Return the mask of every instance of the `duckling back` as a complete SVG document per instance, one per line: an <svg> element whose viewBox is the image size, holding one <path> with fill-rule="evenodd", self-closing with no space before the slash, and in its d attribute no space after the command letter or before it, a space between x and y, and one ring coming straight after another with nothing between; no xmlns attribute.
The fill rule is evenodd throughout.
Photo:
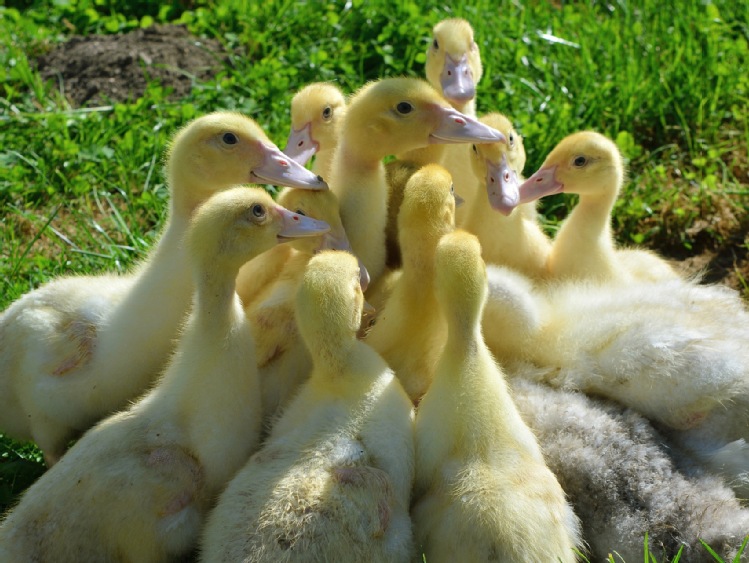
<svg viewBox="0 0 749 563"><path fill-rule="evenodd" d="M347 253L325 251L310 260L297 294L296 309L299 329L313 358L314 370L273 427L264 446L235 477L220 498L205 530L202 556L204 561L409 561L411 554L411 535L408 508L413 473L412 408L402 388L380 357L368 346L356 340L363 302L357 260Z"/></svg>
<svg viewBox="0 0 749 563"><path fill-rule="evenodd" d="M436 263L436 282L438 299L447 319L449 334L431 386L419 405L416 421L416 501L412 512L417 543L429 561L575 561L574 548L580 543L578 523L557 480L547 467L534 436L522 420L510 396L502 374L481 338L480 320L486 297L486 275L477 238L457 230L443 237L437 250Z"/></svg>

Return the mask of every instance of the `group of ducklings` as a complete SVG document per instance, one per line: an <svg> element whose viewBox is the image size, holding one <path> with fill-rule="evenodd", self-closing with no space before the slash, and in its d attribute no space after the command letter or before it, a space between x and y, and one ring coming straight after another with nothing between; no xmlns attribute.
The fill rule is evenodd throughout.
<svg viewBox="0 0 749 563"><path fill-rule="evenodd" d="M427 54L427 80L393 77L368 84L348 99L332 84L310 84L292 99L292 130L283 154L251 118L220 111L192 121L173 138L165 161L171 198L166 228L146 261L130 274L61 278L23 296L0 315L0 431L38 443L50 467L0 523L0 561L168 561L192 555L203 561L453 561L572 562L582 553L602 561L612 548L625 558L641 557L645 532L654 552L672 556L682 545L690 561L701 560L700 538L728 557L736 553L749 529L749 513L736 497L749 491L749 316L735 292L685 279L652 252L614 247L609 217L625 173L616 145L596 132L575 133L558 144L538 171L523 182L524 141L501 113L475 117L475 91L483 69L470 23L454 18L436 24ZM561 191L578 193L581 199L552 242L539 228L534 200ZM275 200L247 183L271 183L288 187ZM85 432L68 452L68 441Z"/></svg>

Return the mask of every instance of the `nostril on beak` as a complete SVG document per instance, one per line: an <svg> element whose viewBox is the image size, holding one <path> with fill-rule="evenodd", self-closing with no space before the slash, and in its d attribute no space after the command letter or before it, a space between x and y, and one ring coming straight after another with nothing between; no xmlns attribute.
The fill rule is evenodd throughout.
<svg viewBox="0 0 749 563"><path fill-rule="evenodd" d="M304 141L303 140L298 143L298 147L302 147L304 145Z"/></svg>
<svg viewBox="0 0 749 563"><path fill-rule="evenodd" d="M321 182L324 181L322 176L318 175L317 178L317 180Z"/></svg>
<svg viewBox="0 0 749 563"><path fill-rule="evenodd" d="M455 118L455 122L460 125L465 125L466 123L466 121L464 119L460 118Z"/></svg>
<svg viewBox="0 0 749 563"><path fill-rule="evenodd" d="M283 160L279 160L278 163L279 165L284 167L288 167L289 165L288 161Z"/></svg>

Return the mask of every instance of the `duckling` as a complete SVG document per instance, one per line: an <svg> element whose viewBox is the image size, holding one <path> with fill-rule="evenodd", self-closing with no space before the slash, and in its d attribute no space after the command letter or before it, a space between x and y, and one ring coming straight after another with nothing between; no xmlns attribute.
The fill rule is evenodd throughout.
<svg viewBox="0 0 749 563"><path fill-rule="evenodd" d="M536 439L521 418L512 400L502 373L482 339L480 321L487 293L485 269L478 240L464 230L444 235L437 248L435 260L436 291L439 305L447 320L448 336L431 385L419 405L415 427L416 461L415 502L412 514L417 543L428 561L490 561L525 562L576 561L575 549L580 543L579 523L554 475L547 467Z"/></svg>
<svg viewBox="0 0 749 563"><path fill-rule="evenodd" d="M479 49L471 25L464 19L452 18L441 21L434 26L432 40L427 48L426 73L427 80L445 97L454 108L472 117L476 117L475 98L477 85L481 78L483 72ZM434 161L442 164L451 174L455 183L457 193L467 202L465 208L459 208L456 214L456 224L462 226L479 189L472 180L471 160L471 148L467 145L453 145L445 148L441 160Z"/></svg>
<svg viewBox="0 0 749 563"><path fill-rule="evenodd" d="M541 168L519 187L520 203L532 201L542 196L563 191L580 195L579 203L564 222L556 235L549 257L547 266L549 278L576 280L588 279L603 282L629 283L634 280L652 281L679 278L669 264L651 252L643 250L616 250L611 230L610 215L624 179L624 167L620 152L614 143L601 134L585 130L564 138L547 157Z"/></svg>
<svg viewBox="0 0 749 563"><path fill-rule="evenodd" d="M384 271L386 261L385 232L387 217L387 184L382 159L389 155L400 154L436 143L496 142L502 140L502 134L451 108L428 83L414 78L387 78L364 86L350 100L342 125L340 140L333 158L330 185L339 197L342 221L355 253L365 265L374 283Z"/></svg>
<svg viewBox="0 0 749 563"><path fill-rule="evenodd" d="M168 150L166 168L172 198L165 229L145 261L129 275L78 276L55 280L15 301L0 317L0 429L16 439L33 439L43 451L49 466L60 458L69 439L140 394L153 380L168 360L180 324L189 308L193 285L189 271L189 257L183 245L184 234L193 211L213 193L243 182L262 181L310 189L327 189L326 183L281 153L253 120L237 113L217 112L193 120L174 137Z"/></svg>
<svg viewBox="0 0 749 563"><path fill-rule="evenodd" d="M514 378L511 383L512 396L519 411L538 439L549 467L556 475L582 523L583 535L589 547L591 561L604 561L610 553L616 552L621 560L634 561L642 557L644 536L648 533L648 547L658 561L671 560L683 546L682 560L712 562L713 558L698 540L702 539L727 561L732 561L749 531L749 510L742 508L733 493L717 478L699 471L689 476L679 471L672 457L684 458L685 454L674 448L639 413L607 401Z"/></svg>
<svg viewBox="0 0 749 563"><path fill-rule="evenodd" d="M475 198L465 217L462 228L476 235L481 243L483 258L486 263L506 265L535 280L545 277L547 263L552 243L540 228L534 202L517 206L518 188L526 157L522 138L515 130L507 117L498 113L491 113L480 117L481 122L502 132L509 142L473 145L471 159L474 175L482 195Z"/></svg>
<svg viewBox="0 0 749 563"><path fill-rule="evenodd" d="M185 242L191 257L196 288L195 304L170 363L154 388L128 410L112 415L87 432L68 453L29 489L0 526L0 542L16 561L167 561L192 550L206 513L216 496L257 447L260 428L260 397L252 334L233 286L237 271L247 259L290 237L319 235L329 228L325 223L296 215L277 205L263 189L242 187L216 194L195 213Z"/></svg>
<svg viewBox="0 0 749 563"><path fill-rule="evenodd" d="M267 441L228 485L209 519L202 540L202 560L206 562L263 561L281 562L300 561L361 561L394 562L410 560L412 548L411 526L408 510L413 474L413 411L409 399L385 362L366 344L356 339L363 303L357 260L347 252L325 251L311 258L295 301L299 329L313 358L314 370L272 429Z"/></svg>
<svg viewBox="0 0 749 563"><path fill-rule="evenodd" d="M312 83L303 88L291 100L291 131L284 152L303 166L314 154L315 158L311 170L324 178L329 178L332 158L338 139L339 128L345 114L346 106L345 97L339 88L330 83Z"/></svg>
<svg viewBox="0 0 749 563"><path fill-rule="evenodd" d="M281 408L307 377L312 368L312 359L298 331L294 313L294 300L308 262L314 254L325 249L351 250L346 234L341 224L338 201L332 191L317 191L288 189L279 194L278 203L298 214L324 221L332 228L321 237L300 239L285 246L293 246L293 253L274 282L265 287L245 310L255 333L257 357L263 400L264 421L268 421L277 410ZM367 289L368 277L365 268L360 264L360 281L363 291Z"/></svg>
<svg viewBox="0 0 749 563"><path fill-rule="evenodd" d="M403 263L402 272L393 285L389 299L365 339L391 366L411 399L417 402L426 391L432 379L440 351L445 341L447 328L436 301L433 282L435 273L434 254L440 238L454 228L455 200L450 175L439 165L434 164L421 167L408 181L399 215L399 232Z"/></svg>
<svg viewBox="0 0 749 563"><path fill-rule="evenodd" d="M719 286L706 286L680 279L635 282L613 288L596 282L559 283L537 288L518 274L496 267L491 274L490 304L493 309L490 322L484 317L484 337L491 350L516 376L543 382L552 386L606 397L634 409L658 425L673 441L692 451L706 469L723 475L738 494L748 496L749 490L749 379L747 347L749 340L749 314L735 291Z"/></svg>

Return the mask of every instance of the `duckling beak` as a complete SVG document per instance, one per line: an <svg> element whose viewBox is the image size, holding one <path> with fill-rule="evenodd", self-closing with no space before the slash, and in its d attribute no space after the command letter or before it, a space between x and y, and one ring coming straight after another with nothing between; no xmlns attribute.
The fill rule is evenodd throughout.
<svg viewBox="0 0 749 563"><path fill-rule="evenodd" d="M277 235L278 243L286 242L294 238L317 236L326 233L331 230L328 223L292 212L280 206L276 206L276 212L279 214L281 222L281 228Z"/></svg>
<svg viewBox="0 0 749 563"><path fill-rule="evenodd" d="M476 90L472 70L468 64L467 55L464 54L459 61L455 61L449 54L447 54L440 78L441 85L444 97L452 103L464 103L472 100L475 96Z"/></svg>
<svg viewBox="0 0 749 563"><path fill-rule="evenodd" d="M298 130L293 128L288 138L287 143L283 151L291 159L304 167L309 160L319 149L319 144L312 139L311 132L311 123L309 122Z"/></svg>
<svg viewBox="0 0 749 563"><path fill-rule="evenodd" d="M344 231L341 235L336 235L331 232L329 232L322 237L323 241L319 250L332 249L345 251L355 255ZM362 261L357 257L360 273L360 283L362 292L365 292L370 282L370 277L366 268Z"/></svg>
<svg viewBox="0 0 749 563"><path fill-rule="evenodd" d="M468 116L451 107L435 106L440 115L437 128L432 131L429 138L430 143L484 143L507 142L505 135L499 131L488 126L475 119Z"/></svg>
<svg viewBox="0 0 749 563"><path fill-rule="evenodd" d="M455 207L457 208L464 204L466 202L465 201L461 196L456 193L453 194L455 201Z"/></svg>
<svg viewBox="0 0 749 563"><path fill-rule="evenodd" d="M324 180L290 158L273 145L268 145L261 143L261 150L264 156L262 164L251 171L251 181L255 183L265 183L312 190L325 190L329 187Z"/></svg>
<svg viewBox="0 0 749 563"><path fill-rule="evenodd" d="M362 317L371 318L375 316L376 314L376 309L370 304L365 300L363 303L362 316Z"/></svg>
<svg viewBox="0 0 749 563"><path fill-rule="evenodd" d="M518 187L519 195L519 203L524 203L534 201L545 196L560 193L564 190L564 185L555 178L557 168L556 164L552 166L543 167L536 172Z"/></svg>
<svg viewBox="0 0 749 563"><path fill-rule="evenodd" d="M508 216L520 202L520 198L519 187L520 183L517 173L509 165L505 154L503 154L500 163L496 164L487 159L486 163L487 167L486 182L487 194L491 207L504 215Z"/></svg>

